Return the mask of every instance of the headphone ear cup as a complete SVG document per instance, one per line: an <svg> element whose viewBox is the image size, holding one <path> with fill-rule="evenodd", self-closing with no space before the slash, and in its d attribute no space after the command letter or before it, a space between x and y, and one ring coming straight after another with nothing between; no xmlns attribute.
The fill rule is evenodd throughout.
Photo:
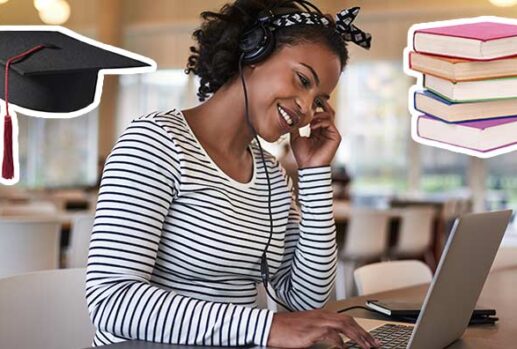
<svg viewBox="0 0 517 349"><path fill-rule="evenodd" d="M263 25L259 24L254 26L243 34L239 43L239 49L244 53L243 62L245 64L255 64L264 59L273 51L275 44L274 36L270 29Z"/></svg>

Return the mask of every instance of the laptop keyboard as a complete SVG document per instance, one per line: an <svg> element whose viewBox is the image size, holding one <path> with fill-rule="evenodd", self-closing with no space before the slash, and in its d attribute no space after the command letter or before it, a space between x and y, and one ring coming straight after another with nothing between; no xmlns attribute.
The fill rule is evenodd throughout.
<svg viewBox="0 0 517 349"><path fill-rule="evenodd" d="M369 332L372 336L378 339L382 344L381 349L393 349L406 348L408 344L410 338L414 327L410 326L398 325L390 324L386 324L370 331ZM348 343L348 348L362 348L353 342Z"/></svg>

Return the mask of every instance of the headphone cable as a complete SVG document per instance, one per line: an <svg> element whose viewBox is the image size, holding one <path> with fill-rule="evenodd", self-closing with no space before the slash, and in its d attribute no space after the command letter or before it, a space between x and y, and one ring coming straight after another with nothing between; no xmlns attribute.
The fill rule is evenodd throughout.
<svg viewBox="0 0 517 349"><path fill-rule="evenodd" d="M271 187L270 180L261 144L258 138L257 133L250 121L248 111L248 103L247 90L244 77L242 71L242 61L245 53L242 53L239 59L239 71L242 83L245 99L245 106L246 120L254 135L254 137L259 146L262 162L266 175L268 186L268 207L270 222L270 234L263 253L261 257L261 263L260 268L262 281L265 289L268 296L279 305L291 312L295 311L283 302L282 302L272 295L268 287L269 281L269 268L267 260L267 251L271 243L273 232L273 222L271 208Z"/></svg>

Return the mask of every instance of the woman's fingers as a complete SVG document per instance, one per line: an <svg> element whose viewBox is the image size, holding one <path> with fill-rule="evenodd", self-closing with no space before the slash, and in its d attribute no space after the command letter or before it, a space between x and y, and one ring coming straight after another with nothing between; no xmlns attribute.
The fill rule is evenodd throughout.
<svg viewBox="0 0 517 349"><path fill-rule="evenodd" d="M324 334L318 342L329 344L333 347L331 348L336 348L340 349L345 348L344 342L338 331L332 328L327 328Z"/></svg>
<svg viewBox="0 0 517 349"><path fill-rule="evenodd" d="M312 123L311 124L311 130L313 130L324 127L325 128L327 128L334 125L334 124L331 120L325 119L320 119L318 120L317 120Z"/></svg>
<svg viewBox="0 0 517 349"><path fill-rule="evenodd" d="M331 105L327 102L326 101L323 105L323 109L325 113L329 114L333 122L335 118L335 112Z"/></svg>
<svg viewBox="0 0 517 349"><path fill-rule="evenodd" d="M374 346L370 345L367 340L356 331L355 331L351 329L347 329L343 334L346 338L360 346L361 348L366 349L374 348Z"/></svg>
<svg viewBox="0 0 517 349"><path fill-rule="evenodd" d="M326 323L322 324L324 327L331 328L339 334L340 333L342 334L352 341L358 344L362 348L373 348L378 347L378 344L372 336L357 324L357 322L352 318L348 316L340 314L335 314L335 316L327 319Z"/></svg>
<svg viewBox="0 0 517 349"><path fill-rule="evenodd" d="M311 132L318 130L325 132L325 135L329 136L333 134L335 135L335 136L331 138L335 138L341 140L341 137L334 123L328 120L320 120L315 123L311 125Z"/></svg>
<svg viewBox="0 0 517 349"><path fill-rule="evenodd" d="M323 120L326 120L333 124L334 124L335 120L335 115L331 107L327 104L329 109L328 110L330 111L326 111L318 113L317 113L311 121L310 124L312 128L312 125L318 123Z"/></svg>
<svg viewBox="0 0 517 349"><path fill-rule="evenodd" d="M273 321L268 341L268 346L288 348L293 348L308 347L320 343L324 343L329 344L338 348L342 348L346 346L341 336L345 336L352 341L356 343L362 348L376 348L381 345L367 332L357 324L354 319L349 316L321 310L313 310L311 311L289 313L276 313L273 317Z"/></svg>
<svg viewBox="0 0 517 349"><path fill-rule="evenodd" d="M352 317L346 316L343 320L342 324L343 328L343 333L349 338L355 342L363 348L374 348L379 346L380 344L373 336L361 327L359 325Z"/></svg>

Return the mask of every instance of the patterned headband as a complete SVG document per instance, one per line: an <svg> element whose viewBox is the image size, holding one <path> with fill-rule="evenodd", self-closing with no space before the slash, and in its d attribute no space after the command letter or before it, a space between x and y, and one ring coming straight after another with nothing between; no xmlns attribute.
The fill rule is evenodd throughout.
<svg viewBox="0 0 517 349"><path fill-rule="evenodd" d="M360 9L359 7L354 7L349 9L345 9L337 13L335 21L337 31L345 41L351 41L360 46L366 49L369 49L371 45L371 34L364 32L352 24ZM277 28L298 24L314 24L327 26L331 25L329 19L317 13L311 12L294 12L291 13L275 16L268 26L271 30L275 30Z"/></svg>

